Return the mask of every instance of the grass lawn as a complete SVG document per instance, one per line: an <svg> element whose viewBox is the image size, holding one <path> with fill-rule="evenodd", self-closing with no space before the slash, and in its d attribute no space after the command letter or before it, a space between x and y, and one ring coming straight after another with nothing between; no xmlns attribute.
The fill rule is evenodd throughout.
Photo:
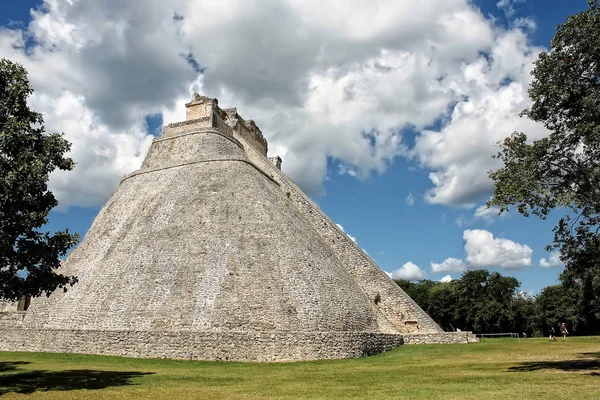
<svg viewBox="0 0 600 400"><path fill-rule="evenodd" d="M390 352L367 358L329 361L266 364L159 360L65 354L0 352L0 399L40 399L242 399L268 398L279 399L333 399L358 398L381 399L555 399L600 399L600 337L570 337L566 343L544 339L529 339L518 342L514 339L486 339L483 343L460 345L407 345Z"/></svg>

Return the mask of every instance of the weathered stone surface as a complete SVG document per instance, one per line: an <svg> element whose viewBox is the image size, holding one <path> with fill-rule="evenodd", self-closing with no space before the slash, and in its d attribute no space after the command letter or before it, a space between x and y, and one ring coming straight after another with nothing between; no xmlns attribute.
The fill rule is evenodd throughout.
<svg viewBox="0 0 600 400"><path fill-rule="evenodd" d="M276 157L268 157L269 162L271 162L277 169L281 170L282 160L279 156L274 156Z"/></svg>
<svg viewBox="0 0 600 400"><path fill-rule="evenodd" d="M281 171L269 161L255 152L251 146L245 145L246 154L253 163L262 169L278 183L292 204L301 211L303 215L329 246L368 298L372 300L379 299L376 305L380 326L388 326L384 331L388 333L397 332L410 332L414 333L435 332L442 332L441 328L383 271L343 232ZM416 320L416 324L406 324L405 320ZM233 134L244 145L244 138Z"/></svg>
<svg viewBox="0 0 600 400"><path fill-rule="evenodd" d="M18 307L18 302L8 301L0 301L0 312L4 312L17 311Z"/></svg>
<svg viewBox="0 0 600 400"><path fill-rule="evenodd" d="M25 311L4 311L0 313L0 337L2 334L2 328L10 328L21 327L24 318L26 313Z"/></svg>
<svg viewBox="0 0 600 400"><path fill-rule="evenodd" d="M187 106L188 121L167 126L162 137L155 139L141 168L124 179L98 215L88 233L62 266L64 273L79 276L79 283L65 294L58 290L49 297L36 299L25 314L0 316L0 350L71 352L147 357L265 361L285 361L363 356L391 349L402 343L444 343L467 342L470 336L446 334L280 170L280 161L266 159L267 144L254 122L241 119L235 109L221 110L216 100L196 95Z"/></svg>
<svg viewBox="0 0 600 400"><path fill-rule="evenodd" d="M403 334L404 344L446 344L469 343L479 342L479 339L471 332L443 332L441 333L437 332L435 333L409 334Z"/></svg>
<svg viewBox="0 0 600 400"><path fill-rule="evenodd" d="M275 361L279 362L321 359L333 359L368 356L392 349L402 344L402 336L398 335L367 332L309 332L283 331L266 332L230 331L188 332L125 331L68 330L47 330L5 329L0 337L0 348L9 348L15 351L37 351L86 353L147 358L160 358L243 361Z"/></svg>

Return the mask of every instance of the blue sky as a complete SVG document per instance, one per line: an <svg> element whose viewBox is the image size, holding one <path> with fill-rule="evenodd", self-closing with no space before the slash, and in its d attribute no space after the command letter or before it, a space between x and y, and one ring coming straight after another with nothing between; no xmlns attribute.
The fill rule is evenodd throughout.
<svg viewBox="0 0 600 400"><path fill-rule="evenodd" d="M465 268L485 267L520 279L524 291L534 293L556 282L562 266L540 267L540 258L550 259L543 247L551 241L555 215L546 222L513 214L500 218L476 213L492 192L485 178L493 142L519 128L536 138L545 135L541 128L519 120L517 113L528 104L524 95L532 62L543 45L546 49L558 23L587 7L587 1L537 0L449 1L437 6L433 0L416 9L407 2L365 2L336 13L344 18L331 20L332 10L271 1L249 3L244 13L230 7L225 14L215 2L191 0L148 1L136 11L110 1L74 2L51 0L33 16L29 9L40 9L41 1L4 2L0 9L0 55L26 64L36 93L31 105L45 114L48 128L63 131L72 142L77 172L52 176L51 185L63 208L50 214L51 230L68 228L83 235L122 176L138 167L159 124L182 119L182 104L193 89L219 98L222 106L236 106L244 118L255 119L269 141L271 154L282 155L285 170L382 268L397 277L458 278ZM366 16L374 21L367 28L361 19Z"/></svg>

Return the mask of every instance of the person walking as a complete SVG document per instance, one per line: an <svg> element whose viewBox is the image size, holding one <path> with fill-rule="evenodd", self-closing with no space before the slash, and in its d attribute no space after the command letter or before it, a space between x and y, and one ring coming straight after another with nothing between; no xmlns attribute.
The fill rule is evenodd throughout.
<svg viewBox="0 0 600 400"><path fill-rule="evenodd" d="M555 331L554 326L550 326L549 331L549 340L551 341L555 341Z"/></svg>
<svg viewBox="0 0 600 400"><path fill-rule="evenodd" d="M562 336L563 334L563 340L561 341L565 342L566 340L566 336L569 332L568 331L565 323L562 323L560 329Z"/></svg>

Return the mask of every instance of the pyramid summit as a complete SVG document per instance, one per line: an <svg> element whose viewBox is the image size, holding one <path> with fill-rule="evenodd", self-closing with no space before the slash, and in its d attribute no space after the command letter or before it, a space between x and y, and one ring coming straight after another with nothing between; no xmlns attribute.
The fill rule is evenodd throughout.
<svg viewBox="0 0 600 400"><path fill-rule="evenodd" d="M221 110L217 100L195 94L186 106L186 121L165 125L162 136L155 138L141 168L125 177L97 216L84 239L63 264L60 273L78 276L79 282L64 294L60 289L47 298L36 298L26 311L0 312L0 350L69 352L144 357L252 361L287 361L365 356L394 348L403 343L449 343L475 341L470 333L446 333L281 171L281 157L267 157L268 143L254 121L242 119L235 108Z"/></svg>

